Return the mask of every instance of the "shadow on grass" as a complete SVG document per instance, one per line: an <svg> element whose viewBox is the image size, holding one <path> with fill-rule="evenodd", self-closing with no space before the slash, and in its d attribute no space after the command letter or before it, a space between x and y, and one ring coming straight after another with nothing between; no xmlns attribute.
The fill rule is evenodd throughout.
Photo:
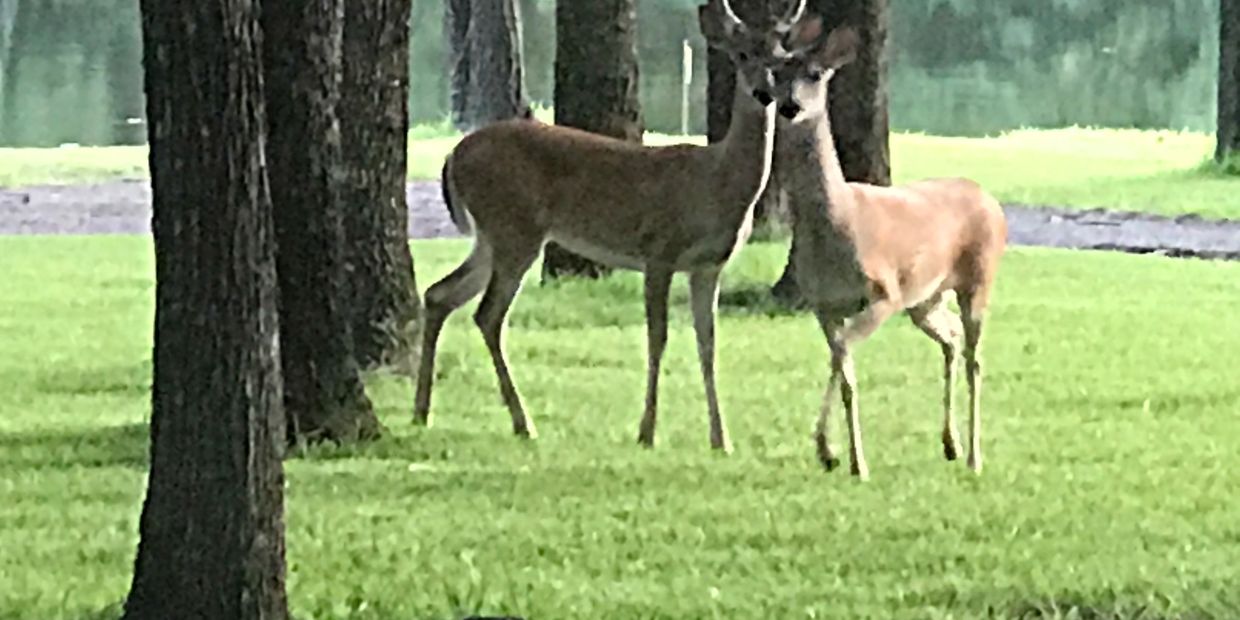
<svg viewBox="0 0 1240 620"><path fill-rule="evenodd" d="M377 460L396 460L413 463L423 463L451 461L463 447L471 446L478 439L478 433L438 428L418 428L412 433L396 433L397 426L413 425L409 419L383 420L386 428L383 436L373 441L340 445L325 443L289 451L286 461L299 460L309 462L347 460L357 458ZM506 435L497 439L519 442L517 438Z"/></svg>
<svg viewBox="0 0 1240 620"><path fill-rule="evenodd" d="M1233 153L1221 162L1212 157L1205 159L1192 173L1209 177L1224 178L1235 178L1240 177L1240 153Z"/></svg>
<svg viewBox="0 0 1240 620"><path fill-rule="evenodd" d="M51 468L58 469L110 467L124 467L145 470L148 464L149 428L144 422L124 425L59 432L45 431L39 432L0 433L0 467L10 467L40 469Z"/></svg>
<svg viewBox="0 0 1240 620"><path fill-rule="evenodd" d="M782 317L798 315L802 313L802 309L788 304L778 299L771 294L769 286L763 285L750 285L728 289L721 292L719 298L720 314L738 316L750 316L755 315L771 317Z"/></svg>
<svg viewBox="0 0 1240 620"><path fill-rule="evenodd" d="M42 393L75 396L90 396L99 395L145 397L149 395L152 375L151 363L148 359L140 364L102 368L72 368L41 373L35 380L35 388Z"/></svg>
<svg viewBox="0 0 1240 620"><path fill-rule="evenodd" d="M1070 598L1022 603L1008 610L989 610L988 616L994 618L1009 618L1015 620L1200 620L1213 620L1219 616L1203 612L1193 611L1177 613L1169 613L1155 609L1150 605L1134 605L1117 602L1089 601Z"/></svg>

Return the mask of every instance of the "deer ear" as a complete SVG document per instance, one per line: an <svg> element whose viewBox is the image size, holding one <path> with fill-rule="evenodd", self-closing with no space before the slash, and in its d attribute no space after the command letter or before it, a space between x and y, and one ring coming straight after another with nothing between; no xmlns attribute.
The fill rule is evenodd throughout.
<svg viewBox="0 0 1240 620"><path fill-rule="evenodd" d="M835 70L855 60L860 43L860 39L855 30L850 27L841 27L835 29L829 34L825 43L817 54L817 60L825 68Z"/></svg>
<svg viewBox="0 0 1240 620"><path fill-rule="evenodd" d="M811 15L803 18L791 26L787 39L788 43L787 47L795 53L812 49L818 45L824 31L824 25L820 15Z"/></svg>

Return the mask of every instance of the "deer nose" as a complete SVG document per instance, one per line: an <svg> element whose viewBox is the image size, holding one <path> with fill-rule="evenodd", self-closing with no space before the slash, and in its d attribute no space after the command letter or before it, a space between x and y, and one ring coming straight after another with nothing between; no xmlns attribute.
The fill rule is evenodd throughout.
<svg viewBox="0 0 1240 620"><path fill-rule="evenodd" d="M773 100L772 96L766 91L759 89L755 89L752 94L755 99L764 107L771 104Z"/></svg>
<svg viewBox="0 0 1240 620"><path fill-rule="evenodd" d="M778 110L779 114L790 120L795 118L801 110L800 106L794 103L787 103L780 106Z"/></svg>

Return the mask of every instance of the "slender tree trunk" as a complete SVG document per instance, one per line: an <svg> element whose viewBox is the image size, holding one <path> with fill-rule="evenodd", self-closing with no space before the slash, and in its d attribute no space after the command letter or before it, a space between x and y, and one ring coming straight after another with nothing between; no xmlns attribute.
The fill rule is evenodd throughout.
<svg viewBox="0 0 1240 620"><path fill-rule="evenodd" d="M9 61L9 53L12 43L14 30L20 6L16 0L0 0L0 96L5 96L9 94L5 89L8 75Z"/></svg>
<svg viewBox="0 0 1240 620"><path fill-rule="evenodd" d="M446 47L446 59L450 88L450 109L452 122L458 130L466 131L472 127L472 120L468 106L470 82L470 42L468 38L472 0L443 0L444 8L444 36Z"/></svg>
<svg viewBox="0 0 1240 620"><path fill-rule="evenodd" d="M522 47L519 7L514 0L445 0L445 12L452 91L452 120L459 130L466 132L496 121L531 115L525 100L521 55Z"/></svg>
<svg viewBox="0 0 1240 620"><path fill-rule="evenodd" d="M285 589L282 446L284 435L279 357L273 222L263 155L264 105L257 2L242 0L185 4L145 0L141 4L144 39L146 104L148 113L156 279L150 476L141 518L135 573L123 616L127 619L209 618L280 620L288 617Z"/></svg>
<svg viewBox="0 0 1240 620"><path fill-rule="evenodd" d="M887 79L888 0L809 0L809 7L822 15L831 16L832 23L852 25L861 37L862 44L855 61L844 67L832 79L830 87L830 113L833 137L845 177L848 181L887 186L891 184ZM791 248L784 272L772 288L772 295L788 304L798 305L801 297L795 279Z"/></svg>
<svg viewBox="0 0 1240 620"><path fill-rule="evenodd" d="M416 344L419 340L421 308L416 292L413 261L409 250L406 196L410 30L408 24L411 6L407 0L375 0L347 3L344 30L344 75L340 111L343 157L343 186L346 275L346 306L353 335L354 350L361 368L395 367L413 377Z"/></svg>
<svg viewBox="0 0 1240 620"><path fill-rule="evenodd" d="M1216 158L1221 164L1240 153L1240 0L1220 0L1220 67L1218 85L1218 113Z"/></svg>
<svg viewBox="0 0 1240 620"><path fill-rule="evenodd" d="M281 336L280 341L290 438L297 441L352 441L376 437L381 430L361 381L344 300L344 236L341 211L342 197L341 135L336 113L340 95L344 0L305 0L301 2L270 2L263 10L265 69L269 129L268 162L278 250L277 261L280 289Z"/></svg>
<svg viewBox="0 0 1240 620"><path fill-rule="evenodd" d="M707 49L707 138L710 143L718 142L725 137L730 126L736 86L736 70L726 53L713 49ZM779 188L777 175L772 161L772 171L767 185L755 206L754 217L755 229L768 231L787 224L788 213L783 194ZM777 3L773 9L764 0L735 0L730 4L746 24L763 24L771 10L779 10Z"/></svg>
<svg viewBox="0 0 1240 620"><path fill-rule="evenodd" d="M634 142L641 142L644 131L638 88L637 27L635 0L556 0L556 45L554 103L556 124L577 128ZM544 256L543 281L567 275L595 278L611 270L605 266L575 255L554 244L548 244Z"/></svg>

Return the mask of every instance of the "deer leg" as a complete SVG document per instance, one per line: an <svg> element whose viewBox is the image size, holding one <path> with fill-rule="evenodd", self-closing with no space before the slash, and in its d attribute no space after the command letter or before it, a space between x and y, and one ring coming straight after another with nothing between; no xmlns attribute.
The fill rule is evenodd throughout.
<svg viewBox="0 0 1240 620"><path fill-rule="evenodd" d="M969 422L970 430L969 436L970 446L967 462L969 468L975 472L981 473L983 462L981 446L981 410L980 395L982 384L982 362L980 356L981 339L984 319L982 309L976 305L976 299L962 296L960 301L965 339L964 354L969 395L970 418Z"/></svg>
<svg viewBox="0 0 1240 620"><path fill-rule="evenodd" d="M716 388L714 363L715 357L715 318L720 270L716 268L690 273L690 288L691 304L700 366L708 407L711 448L727 454L733 451L726 425L719 407Z"/></svg>
<svg viewBox="0 0 1240 620"><path fill-rule="evenodd" d="M851 322L839 332L835 342L831 343L833 358L833 371L839 374L841 386L840 390L842 403L846 411L850 442L850 458L851 474L861 480L867 480L870 475L864 454L859 417L855 371L850 350L853 345L862 341L872 335L883 322L897 309L897 305L890 299L874 300L865 310L853 318Z"/></svg>
<svg viewBox="0 0 1240 620"><path fill-rule="evenodd" d="M832 427L831 410L840 386L842 368L837 358L837 351L840 347L839 332L842 327L842 322L824 309L817 309L815 313L821 328L828 341L831 358L831 371L823 397L815 432L817 454L821 465L828 471L832 471L838 467L840 463L831 442Z"/></svg>
<svg viewBox="0 0 1240 620"><path fill-rule="evenodd" d="M417 379L414 412L415 423L430 427L430 406L435 364L437 341L443 326L449 315L484 289L490 276L490 248L481 240L476 240L474 248L469 257L451 273L430 287L425 294L425 318Z"/></svg>
<svg viewBox="0 0 1240 620"><path fill-rule="evenodd" d="M481 332L492 359L502 398L511 415L514 434L531 439L538 437L535 426L524 411L518 392L511 378L503 349L502 333L508 311L521 286L523 276L537 257L537 252L519 260L502 265L496 264L485 292L475 314L475 321Z"/></svg>
<svg viewBox="0 0 1240 620"><path fill-rule="evenodd" d="M944 416L943 420L942 441L944 456L948 461L957 460L959 452L959 442L954 415L954 391L956 359L958 355L959 340L963 330L960 318L949 309L941 296L908 311L913 322L920 330L939 344L942 350L944 366L943 375L944 382L943 403Z"/></svg>
<svg viewBox="0 0 1240 620"><path fill-rule="evenodd" d="M653 447L657 417L658 386L660 374L661 362L667 340L667 306L673 271L659 267L647 266L644 275L644 292L646 312L648 344L647 383L645 410L641 421L638 440L640 444L648 448Z"/></svg>
<svg viewBox="0 0 1240 620"><path fill-rule="evenodd" d="M863 481L869 478L868 466L864 454L856 395L856 380L853 362L846 342L841 337L832 346L833 373L839 376L842 403L846 411L850 445L850 473Z"/></svg>

